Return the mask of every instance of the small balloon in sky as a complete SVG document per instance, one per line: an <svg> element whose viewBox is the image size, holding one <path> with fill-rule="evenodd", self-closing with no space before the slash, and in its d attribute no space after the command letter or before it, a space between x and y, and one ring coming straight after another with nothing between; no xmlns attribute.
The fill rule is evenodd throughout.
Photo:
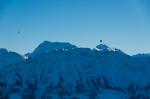
<svg viewBox="0 0 150 99"><path fill-rule="evenodd" d="M100 40L100 44L101 43L104 41Z"/></svg>

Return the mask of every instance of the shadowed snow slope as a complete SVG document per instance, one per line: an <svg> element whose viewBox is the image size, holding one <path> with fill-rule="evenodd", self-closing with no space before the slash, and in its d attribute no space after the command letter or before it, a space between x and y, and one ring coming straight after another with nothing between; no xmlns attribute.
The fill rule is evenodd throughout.
<svg viewBox="0 0 150 99"><path fill-rule="evenodd" d="M56 50L69 50L77 47L73 45L72 45L69 43L53 42L45 41L39 45L32 54L38 54L44 52L50 52Z"/></svg>
<svg viewBox="0 0 150 99"><path fill-rule="evenodd" d="M0 65L6 65L7 68L1 69L0 78L0 99L3 97L8 98L6 97L11 97L11 99L16 96L22 99L83 99L108 99L108 97L114 97L117 99L150 99L150 79L149 81L150 73L150 64L148 60L144 61L140 59L133 56L128 55L118 49L113 49L103 44L96 46L96 49L83 48L79 48L75 46L68 43L54 42L45 41L38 46L31 54L29 54L27 59L23 59L20 55L15 53L9 52L7 50L3 49L0 50L0 58L4 61L0 61ZM8 62L12 64L8 66Z"/></svg>
<svg viewBox="0 0 150 99"><path fill-rule="evenodd" d="M1 49L0 50L0 68L2 68L7 65L14 64L20 62L22 62L24 60L22 56L14 52L10 52L3 48Z"/></svg>

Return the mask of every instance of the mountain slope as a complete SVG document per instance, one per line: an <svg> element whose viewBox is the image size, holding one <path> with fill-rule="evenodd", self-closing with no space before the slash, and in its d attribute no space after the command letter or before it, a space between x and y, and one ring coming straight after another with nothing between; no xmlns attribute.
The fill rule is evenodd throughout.
<svg viewBox="0 0 150 99"><path fill-rule="evenodd" d="M14 64L20 62L22 62L24 60L23 56L20 55L14 52L10 52L6 49L2 48L1 50L0 48L0 68L2 68L8 65Z"/></svg>
<svg viewBox="0 0 150 99"><path fill-rule="evenodd" d="M150 75L150 67L149 69L150 64L128 55L118 49L113 49L105 45L98 45L96 49L83 48L79 48L75 46L68 43L55 42L51 42L45 41L38 46L31 54L29 54L27 59L23 59L21 62L13 63L1 72L0 81L0 98L9 98L14 99L15 97L19 97L22 99L108 99L108 97L113 97L116 99L149 99L150 95L149 91L150 89L149 85L150 81L149 79ZM7 51L2 50L4 57Z"/></svg>

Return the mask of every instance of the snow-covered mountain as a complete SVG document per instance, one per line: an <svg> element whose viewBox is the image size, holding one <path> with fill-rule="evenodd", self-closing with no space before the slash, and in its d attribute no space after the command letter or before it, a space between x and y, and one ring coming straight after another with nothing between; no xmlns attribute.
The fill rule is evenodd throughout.
<svg viewBox="0 0 150 99"><path fill-rule="evenodd" d="M27 55L28 58L24 58L20 55L16 53L12 52L8 52L7 50L3 49L0 50L0 65L6 68L1 68L0 77L0 99L61 99L150 99L150 62L146 61L143 61L144 59L137 58L137 56L130 56L126 54L122 51L115 48L111 48L106 45L102 44L98 45L94 49L86 48L80 48L74 45L68 43L54 42L45 41L38 46L33 52Z"/></svg>
<svg viewBox="0 0 150 99"><path fill-rule="evenodd" d="M10 52L6 49L2 48L0 50L0 68L3 68L5 66L17 63L22 62L24 59L22 56L14 52Z"/></svg>
<svg viewBox="0 0 150 99"><path fill-rule="evenodd" d="M68 50L76 48L76 46L70 44L65 42L66 43L62 42L64 43L57 42L53 42L45 41L39 45L34 51L32 54L33 55L39 54L44 52L45 53L52 52L50 51L64 50Z"/></svg>
<svg viewBox="0 0 150 99"><path fill-rule="evenodd" d="M148 61L150 62L150 54L135 54L137 55L133 55L133 57L139 59L139 60Z"/></svg>

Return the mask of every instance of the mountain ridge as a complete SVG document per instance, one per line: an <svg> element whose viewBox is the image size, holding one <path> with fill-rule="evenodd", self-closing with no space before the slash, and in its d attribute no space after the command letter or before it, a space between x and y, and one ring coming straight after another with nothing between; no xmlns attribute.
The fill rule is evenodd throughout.
<svg viewBox="0 0 150 99"><path fill-rule="evenodd" d="M148 79L150 76L150 64L149 59L145 60L146 59L140 59L129 55L123 52L118 49L113 49L103 44L98 45L97 49L83 48L78 47L68 43L54 42L45 41L38 46L31 54L27 54L27 58L23 58L20 54L13 54L5 49L0 50L0 59L3 59L2 63L0 63L0 71L0 98L14 97L21 97L18 99L63 99L61 98L70 99L98 99L102 98L103 99L107 99L107 95L111 95L118 98L116 99L133 99L140 99L139 97L143 97L141 99L146 99L146 97L150 98L149 90L150 90L149 86L150 80ZM8 58L9 55L12 58ZM10 99L16 99L12 98Z"/></svg>
<svg viewBox="0 0 150 99"><path fill-rule="evenodd" d="M53 51L54 50L58 49L58 50L62 48L63 49L64 47L64 50L68 48L67 47L69 48L70 45L70 48L88 48L86 47L78 47L75 45L71 44L67 42L55 42L47 41L48 40L44 41L37 46L32 52L32 53L35 52L37 48L38 50L38 47L46 45L51 45L51 48L53 47ZM101 49L100 47L101 51L118 51L119 53L119 51L128 55L130 54L128 54L126 53L117 48L112 48L105 44L98 44L98 46L97 44L95 48L90 48L88 49L99 50L100 51L98 47L102 46L101 47ZM130 55L135 57L138 56L139 57L140 56L144 56L142 55L146 56L150 56L150 54L148 53L136 53L138 54ZM0 50L7 51L9 50L6 48L0 48ZM31 54L31 52L25 52L27 53L23 56L29 56L27 55ZM10 51L8 52L13 52L19 54L17 51ZM55 45L62 45L58 48L55 47L58 47L53 45ZM52 50L52 49L48 49L48 50ZM20 54L21 56L24 54ZM64 46L65 45L67 46Z"/></svg>

